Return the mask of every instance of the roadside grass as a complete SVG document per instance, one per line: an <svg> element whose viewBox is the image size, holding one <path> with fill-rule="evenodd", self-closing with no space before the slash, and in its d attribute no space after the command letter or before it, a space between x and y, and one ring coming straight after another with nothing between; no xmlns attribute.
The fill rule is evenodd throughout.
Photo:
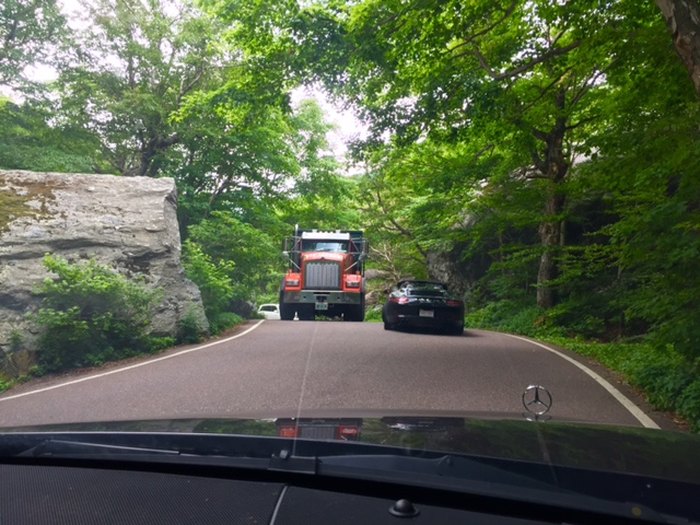
<svg viewBox="0 0 700 525"><path fill-rule="evenodd" d="M586 340L582 338L567 336L561 327L546 327L542 321L542 313L537 307L513 312L511 316L495 315L496 311L481 309L467 315L467 327L491 330L533 337L540 341L559 346L594 359L608 368L621 374L628 383L642 391L649 402L657 409L675 413L687 421L692 432L700 432L700 359L691 362L671 345L660 346L648 341L632 342L602 342Z"/></svg>
<svg viewBox="0 0 700 525"><path fill-rule="evenodd" d="M381 314L382 316L382 310L381 305L377 307L368 307L365 312L365 322L382 322Z"/></svg>

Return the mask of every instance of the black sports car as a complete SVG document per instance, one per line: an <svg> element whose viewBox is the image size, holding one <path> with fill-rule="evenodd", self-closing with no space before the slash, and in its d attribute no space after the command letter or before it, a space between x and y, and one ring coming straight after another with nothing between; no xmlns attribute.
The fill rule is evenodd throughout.
<svg viewBox="0 0 700 525"><path fill-rule="evenodd" d="M445 284L432 281L402 280L395 286L383 308L382 317L385 329L390 330L401 327L436 328L452 334L459 335L463 333L465 308L463 301L451 298Z"/></svg>

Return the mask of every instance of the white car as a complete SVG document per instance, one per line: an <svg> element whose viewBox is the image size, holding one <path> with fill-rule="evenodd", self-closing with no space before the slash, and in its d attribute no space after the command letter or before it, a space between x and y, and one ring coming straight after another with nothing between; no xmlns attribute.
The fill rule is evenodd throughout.
<svg viewBox="0 0 700 525"><path fill-rule="evenodd" d="M280 316L279 305L277 304L261 304L258 309L258 314L262 315L266 319L275 319L279 320Z"/></svg>

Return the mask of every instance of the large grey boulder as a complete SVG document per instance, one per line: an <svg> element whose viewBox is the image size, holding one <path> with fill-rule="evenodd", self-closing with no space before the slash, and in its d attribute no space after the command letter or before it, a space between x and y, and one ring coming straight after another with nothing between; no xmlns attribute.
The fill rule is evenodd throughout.
<svg viewBox="0 0 700 525"><path fill-rule="evenodd" d="M159 335L175 335L179 320L191 310L205 329L207 325L198 288L186 278L180 261L181 247L176 211L176 191L174 181L168 178L122 177L106 175L44 173L0 170L0 349L6 353L18 344L12 344L12 333L20 334L24 345L30 345L34 335L26 314L37 308L39 300L32 292L48 274L41 261L45 254L52 253L72 261L93 258L128 275L144 275L149 285L164 290L163 300L153 318L153 333Z"/></svg>

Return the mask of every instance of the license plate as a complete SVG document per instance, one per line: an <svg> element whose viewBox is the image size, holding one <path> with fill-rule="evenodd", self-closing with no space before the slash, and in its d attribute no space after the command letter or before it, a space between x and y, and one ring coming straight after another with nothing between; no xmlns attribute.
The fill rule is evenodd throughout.
<svg viewBox="0 0 700 525"><path fill-rule="evenodd" d="M428 310L420 309L419 312L419 317L428 317L433 318L434 316L434 310Z"/></svg>
<svg viewBox="0 0 700 525"><path fill-rule="evenodd" d="M328 303L324 302L317 302L315 306L315 309L318 310L328 310Z"/></svg>

